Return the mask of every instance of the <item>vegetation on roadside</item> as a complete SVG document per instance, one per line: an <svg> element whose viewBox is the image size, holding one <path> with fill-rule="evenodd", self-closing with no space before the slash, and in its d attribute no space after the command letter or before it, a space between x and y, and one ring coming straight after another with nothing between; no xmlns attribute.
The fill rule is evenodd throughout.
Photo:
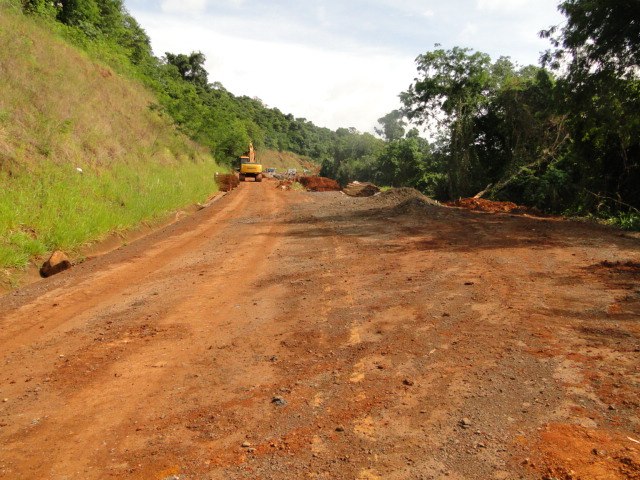
<svg viewBox="0 0 640 480"><path fill-rule="evenodd" d="M544 54L541 66L520 67L504 56L494 61L484 53L458 47L428 51L416 59L418 74L414 83L401 95L402 107L379 119L379 132L387 142L383 144L370 137L355 150L349 146L339 155L323 163L322 173L345 182L348 178L390 185L409 185L442 200L474 195L482 191L489 198L512 201L546 211L593 216L627 229L640 229L640 37L640 10L631 8L629 3L610 0L564 0L559 7L568 19L562 28L554 27L540 33L551 40L553 48ZM426 143L414 129L406 130L409 121L429 129L432 140Z"/></svg>
<svg viewBox="0 0 640 480"><path fill-rule="evenodd" d="M188 161L168 165L156 164L130 164L119 161L106 168L86 167L81 171L69 164L56 164L50 161L44 161L26 171L14 171L10 179L5 172L0 173L0 182L6 187L0 191L0 257L0 267L17 267L26 265L30 258L55 249L63 249L70 252L88 241L97 239L110 232L121 231L161 217L187 204L202 201L213 192L212 172L216 169L211 161Z"/></svg>
<svg viewBox="0 0 640 480"><path fill-rule="evenodd" d="M50 30L22 14L6 2L0 5L0 69L3 79L0 86L0 268L24 267L32 257L60 248L71 251L84 243L98 239L109 232L122 230L159 217L186 204L202 201L215 190L213 175L219 168L208 151L179 132L171 121L148 107L155 99L140 83L122 77L105 65L92 61L83 53L51 35Z"/></svg>

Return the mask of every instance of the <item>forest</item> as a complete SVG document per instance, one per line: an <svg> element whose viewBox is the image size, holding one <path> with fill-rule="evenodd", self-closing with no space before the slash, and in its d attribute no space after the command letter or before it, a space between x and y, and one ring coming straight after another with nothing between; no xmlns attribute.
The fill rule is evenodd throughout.
<svg viewBox="0 0 640 480"><path fill-rule="evenodd" d="M158 101L149 107L171 118L185 134L210 149L219 162L230 164L251 140L259 148L286 150L308 156L323 166L320 174L335 178L343 184L353 180L370 181L382 186L411 186L441 201L476 195L523 204L544 212L596 217L628 229L640 229L640 10L638 0L563 0L558 7L567 20L560 28L541 25L540 35L549 40L549 49L541 55L540 65L519 66L506 57L495 59L472 48L435 46L416 58L417 78L404 92L399 92L399 108L379 118L375 135L344 127L333 131L265 106L259 99L234 95L208 76L203 53L167 53L159 59L153 55L148 35L124 7L122 0L63 0L54 4L46 0L22 0L21 8L48 21L65 37L120 72L137 78L156 94Z"/></svg>

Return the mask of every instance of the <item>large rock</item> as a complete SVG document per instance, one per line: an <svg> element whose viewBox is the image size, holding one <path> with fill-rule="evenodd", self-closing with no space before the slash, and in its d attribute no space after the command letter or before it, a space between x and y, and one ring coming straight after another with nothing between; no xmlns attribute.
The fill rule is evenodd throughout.
<svg viewBox="0 0 640 480"><path fill-rule="evenodd" d="M40 270L40 275L45 278L56 274L60 272L68 269L72 266L70 261L66 254L60 251L54 251L50 257L42 266Z"/></svg>

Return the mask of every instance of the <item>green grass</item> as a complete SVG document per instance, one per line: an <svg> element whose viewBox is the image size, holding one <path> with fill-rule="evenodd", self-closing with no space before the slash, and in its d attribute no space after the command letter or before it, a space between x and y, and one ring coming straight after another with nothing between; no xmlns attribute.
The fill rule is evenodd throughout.
<svg viewBox="0 0 640 480"><path fill-rule="evenodd" d="M75 167L47 162L40 163L35 170L14 175L0 174L0 183L4 187L0 192L0 268L25 267L31 257L56 249L72 252L82 245L99 239L110 232L126 230L143 222L156 219L186 204L204 201L216 188L213 178L214 172L220 170L211 160L187 161L169 165L152 164L134 165L123 163L111 165L109 169L77 171Z"/></svg>
<svg viewBox="0 0 640 480"><path fill-rule="evenodd" d="M118 74L53 34L47 20L24 16L4 0L0 0L0 70L4 73L0 82L0 276L10 281L18 275L14 269L26 266L31 259L59 248L76 255L82 245L99 239L114 231L122 231L161 217L186 205L202 201L217 189L213 179L214 172L220 170L207 150L181 134L171 122L150 107L157 101L141 83Z"/></svg>

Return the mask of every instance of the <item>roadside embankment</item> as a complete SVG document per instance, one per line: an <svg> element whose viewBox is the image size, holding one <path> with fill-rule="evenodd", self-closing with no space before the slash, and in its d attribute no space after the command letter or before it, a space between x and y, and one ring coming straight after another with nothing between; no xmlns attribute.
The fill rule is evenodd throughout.
<svg viewBox="0 0 640 480"><path fill-rule="evenodd" d="M180 133L170 121L151 108L156 100L141 84L120 76L107 67L91 60L86 55L52 34L45 24L5 7L0 7L0 44L0 70L3 80L0 84L0 283L14 282L17 273L33 260L55 249L75 252L83 245L100 239L113 232L121 232L149 221L157 221L183 206L203 201L215 191L214 173L221 170L207 151Z"/></svg>

